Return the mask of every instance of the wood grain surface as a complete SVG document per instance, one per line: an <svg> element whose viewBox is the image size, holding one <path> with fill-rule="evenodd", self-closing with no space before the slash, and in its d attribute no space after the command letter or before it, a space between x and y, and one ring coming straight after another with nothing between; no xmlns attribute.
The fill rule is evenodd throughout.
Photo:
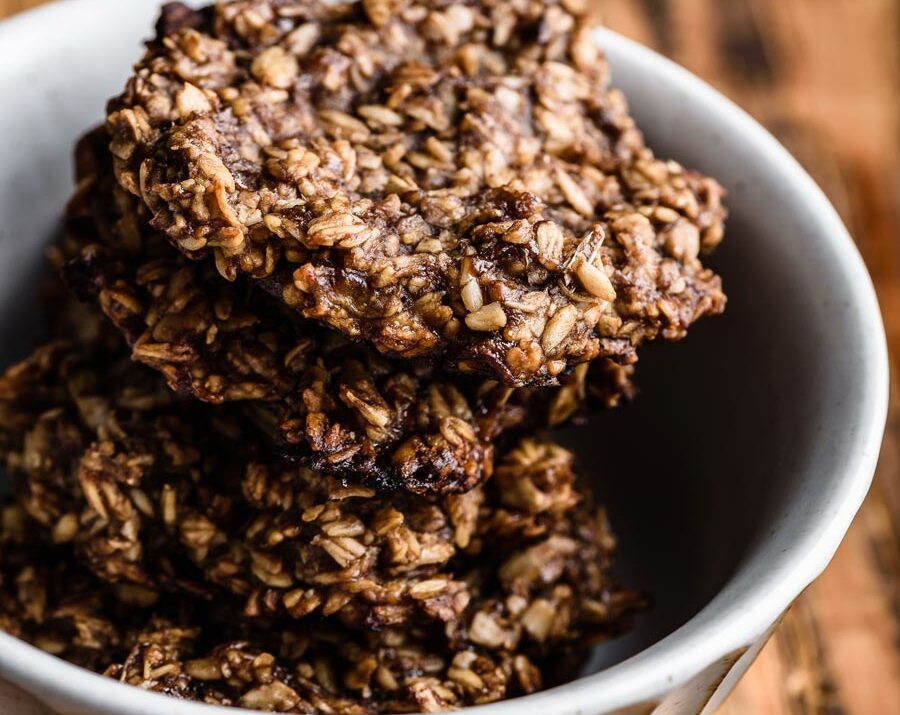
<svg viewBox="0 0 900 715"><path fill-rule="evenodd" d="M896 379L900 353L900 0L593 0L607 25L665 53L708 81L750 111L791 149L827 192L849 226L872 273L881 300L892 353L892 370ZM900 389L895 378L889 424L875 486L830 568L796 603L743 682L721 711L725 715L900 715ZM0 0L0 17L40 4L41 0Z"/></svg>

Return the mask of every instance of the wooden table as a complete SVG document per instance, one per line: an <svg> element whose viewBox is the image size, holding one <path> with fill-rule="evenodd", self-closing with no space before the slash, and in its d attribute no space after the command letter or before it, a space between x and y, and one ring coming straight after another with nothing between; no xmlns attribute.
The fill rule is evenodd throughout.
<svg viewBox="0 0 900 715"><path fill-rule="evenodd" d="M900 353L900 2L896 0L595 0L609 26L667 54L725 92L770 128L797 156L826 190L852 231L872 273L882 304L895 367ZM722 710L723 715L900 715L900 431L900 387L895 387L889 424L876 485L829 570L795 605L744 681ZM0 17L38 4L43 0L0 0Z"/></svg>

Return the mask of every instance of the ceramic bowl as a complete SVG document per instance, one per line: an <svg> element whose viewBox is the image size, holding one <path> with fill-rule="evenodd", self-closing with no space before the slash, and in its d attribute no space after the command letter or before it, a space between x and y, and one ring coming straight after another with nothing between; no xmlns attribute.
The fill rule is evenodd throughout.
<svg viewBox="0 0 900 715"><path fill-rule="evenodd" d="M697 78L650 51L611 32L599 31L595 38L611 59L615 83L626 92L639 122L658 153L718 177L728 189L732 214L727 240L712 262L724 277L731 300L726 316L701 323L685 343L645 348L638 373L642 392L635 404L565 434L607 505L621 540L621 576L653 594L655 606L628 636L598 648L588 668L567 685L522 699L476 709L485 715L596 715L621 712L711 713L742 675L785 610L828 564L866 493L873 473L886 418L888 374L884 332L872 284L853 242L825 197L789 154L752 119ZM16 17L0 26L0 357L3 366L27 353L39 330L34 303L34 281L42 267L42 249L54 234L71 184L71 147L80 133L102 118L105 99L119 90L153 23L158 0L65 0ZM0 636L0 677L57 713L68 715L206 715L235 713L169 699L87 673L4 634Z"/></svg>

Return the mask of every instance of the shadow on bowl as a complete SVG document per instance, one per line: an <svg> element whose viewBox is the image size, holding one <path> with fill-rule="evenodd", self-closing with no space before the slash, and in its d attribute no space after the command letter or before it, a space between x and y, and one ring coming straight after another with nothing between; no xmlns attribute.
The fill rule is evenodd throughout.
<svg viewBox="0 0 900 715"><path fill-rule="evenodd" d="M708 604L738 570L743 560L774 530L780 504L788 502L788 490L797 487L782 478L791 438L803 439L804 422L797 419L796 404L814 409L818 365L823 358L813 347L790 344L791 325L777 319L803 310L792 304L789 275L740 247L752 242L752 228L737 215L731 222L728 239L711 263L725 278L730 301L726 316L699 324L683 343L653 345L644 350L637 372L638 394L634 402L618 411L593 416L587 429L566 429L562 441L577 452L584 472L591 476L619 539L618 571L625 581L646 590L653 600L652 608L639 619L634 630L622 638L599 647L584 674L596 672L636 654L678 629ZM756 276L767 273L771 294L761 297ZM772 321L759 320L762 301L771 303Z"/></svg>

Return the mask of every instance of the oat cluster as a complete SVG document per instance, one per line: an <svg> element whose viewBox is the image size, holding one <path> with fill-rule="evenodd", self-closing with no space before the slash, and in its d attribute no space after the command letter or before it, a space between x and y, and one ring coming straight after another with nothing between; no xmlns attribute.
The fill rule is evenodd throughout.
<svg viewBox="0 0 900 715"><path fill-rule="evenodd" d="M287 309L375 347L385 355L426 359L456 372L490 374L509 386L552 384L575 366L602 356L632 364L638 344L656 338L681 339L692 322L725 306L719 278L699 258L723 237L722 190L716 182L653 156L629 115L622 95L610 88L607 64L591 38L589 25L566 0L480 0L471 2L380 0L335 5L318 0L238 0L196 13L174 5L163 14L161 28L122 94L110 102L107 124L118 183L147 208L151 223L185 256L210 263L226 280L254 280Z"/></svg>
<svg viewBox="0 0 900 715"><path fill-rule="evenodd" d="M572 678L593 645L625 631L645 599L613 576L615 539L572 454L542 433L631 398L636 349L647 340L681 338L696 319L725 309L720 280L701 260L723 238L723 191L715 181L654 156L630 116L575 0L364 0L343 5L317 0L223 0L200 11L169 3L122 94L110 101L105 123L82 138L75 150L77 188L67 208L62 235L48 253L60 277L52 289L48 342L0 377L0 463L13 488L0 506L0 628L91 671L173 697L273 712L346 715L444 711L524 695Z"/></svg>
<svg viewBox="0 0 900 715"><path fill-rule="evenodd" d="M303 713L327 706L335 713L425 711L482 703L540 688L554 657L575 656L591 642L617 634L640 601L636 594L618 587L609 572L614 544L603 515L576 480L571 453L549 442L526 438L502 453L491 480L462 494L422 496L401 491L387 498L370 488L342 482L268 453L237 414L177 398L158 376L102 345L58 341L45 346L0 379L0 415L6 471L14 482L15 500L6 511L0 561L0 625L52 652L136 685L203 701ZM244 631L228 642L202 611L208 602Z"/></svg>
<svg viewBox="0 0 900 715"><path fill-rule="evenodd" d="M493 440L511 431L566 422L587 403L610 408L630 393L632 368L604 359L577 368L555 387L512 389L488 377L447 375L432 365L392 361L371 349L292 316L257 287L222 281L212 267L183 258L154 230L134 198L115 184L106 133L99 129L82 139L77 152L78 190L69 205L65 239L56 254L68 286L85 301L97 304L130 345L134 359L161 372L175 392L213 404L240 402L280 450L319 470L381 486L406 488L415 491L458 491L477 485L490 470Z"/></svg>

